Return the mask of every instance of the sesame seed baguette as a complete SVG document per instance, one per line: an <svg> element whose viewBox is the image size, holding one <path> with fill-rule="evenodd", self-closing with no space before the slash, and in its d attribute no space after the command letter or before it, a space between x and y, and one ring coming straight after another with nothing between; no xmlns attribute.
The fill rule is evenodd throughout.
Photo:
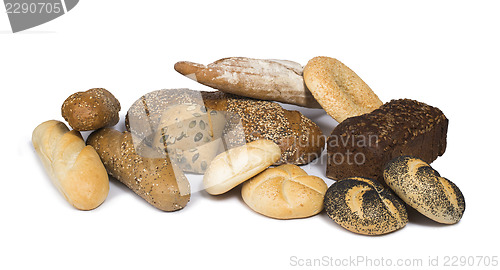
<svg viewBox="0 0 500 270"><path fill-rule="evenodd" d="M68 127L62 122L54 120L49 120L37 126L33 132L32 137L32 142L37 154L42 162L53 183L59 191L69 203L79 210L90 210L96 208L106 199L109 189L109 184L108 175L99 157L94 149L90 146L86 146L81 134L75 130L69 131Z"/></svg>
<svg viewBox="0 0 500 270"><path fill-rule="evenodd" d="M101 159L109 174L114 177L152 205L157 208L164 211L176 211L184 208L190 199L190 188L188 180L181 171L174 168L168 157L163 154L157 153L150 148L142 144L134 145L134 141L129 131L122 132L109 128L104 128L93 132L87 139L87 144L91 145L95 148Z"/></svg>
<svg viewBox="0 0 500 270"><path fill-rule="evenodd" d="M257 99L276 101L311 108L322 108L306 86L302 75L303 67L298 63L286 60L261 59L257 59L242 57L231 57L218 60L206 66L201 64L185 61L177 62L174 67L175 70L193 80L226 93L234 94Z"/></svg>
<svg viewBox="0 0 500 270"><path fill-rule="evenodd" d="M132 105L128 111L126 118L126 126L135 136L151 140L158 128L163 112L172 106L187 103L204 104L208 109L232 113L240 117L245 137L246 143L261 139L271 140L281 148L281 158L273 165L279 165L288 163L298 165L307 164L320 156L325 144L325 140L320 129L314 122L297 111L291 111L284 109L277 103L269 101L252 99L216 91L212 92L183 89L169 89L150 92L143 96ZM146 142L151 145L151 141Z"/></svg>

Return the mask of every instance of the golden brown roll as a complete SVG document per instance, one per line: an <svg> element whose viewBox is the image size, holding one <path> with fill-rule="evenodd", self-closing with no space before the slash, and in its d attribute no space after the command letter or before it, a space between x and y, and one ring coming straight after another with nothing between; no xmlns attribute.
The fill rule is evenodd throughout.
<svg viewBox="0 0 500 270"><path fill-rule="evenodd" d="M81 134L75 130L69 131L68 127L62 122L54 120L49 120L37 126L33 132L32 141L34 147L53 183L68 202L76 208L82 210L90 210L96 208L106 199L109 189L109 184L108 175L96 151L90 146L86 146Z"/></svg>
<svg viewBox="0 0 500 270"><path fill-rule="evenodd" d="M338 181L332 184L325 194L324 205L325 210L329 217L341 226L350 231L361 234L368 235L379 235L389 233L404 227L408 221L407 213L403 202L386 189L378 182L365 178L357 177L350 177Z"/></svg>
<svg viewBox="0 0 500 270"><path fill-rule="evenodd" d="M419 212L431 219L437 222L447 224L453 224L458 222L462 217L465 210L465 202L463 194L455 184L447 179L440 176L438 172L421 159L410 156L402 156L394 159L388 163L384 171L384 179L388 186L404 201Z"/></svg>
<svg viewBox="0 0 500 270"><path fill-rule="evenodd" d="M298 166L290 164L286 164L273 168L269 168L264 171L243 184L242 191L242 197L245 203L253 210L263 215L278 219L289 219L310 217L320 212L323 208L323 203L324 195L328 187L320 177L309 175Z"/></svg>
<svg viewBox="0 0 500 270"><path fill-rule="evenodd" d="M77 92L68 97L64 102L61 108L61 112L63 117L74 130L83 131L95 130L103 127L115 125L119 122L119 112L121 108L119 102L110 92L103 88L94 88L83 92Z"/></svg>

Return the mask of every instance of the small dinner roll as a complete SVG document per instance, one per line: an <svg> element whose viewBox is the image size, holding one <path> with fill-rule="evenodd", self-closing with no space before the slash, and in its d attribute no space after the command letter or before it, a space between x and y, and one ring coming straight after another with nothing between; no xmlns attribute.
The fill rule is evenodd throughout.
<svg viewBox="0 0 500 270"><path fill-rule="evenodd" d="M243 184L242 191L242 196L245 203L253 210L263 215L278 219L287 219L302 218L312 216L320 212L323 207L323 201L324 195L328 187L323 180L319 177L309 175L298 166L290 164L286 164L273 168L269 168Z"/></svg>
<svg viewBox="0 0 500 270"><path fill-rule="evenodd" d="M404 201L419 212L431 219L437 222L447 224L453 224L458 222L462 217L465 210L465 202L463 194L457 186L447 179L440 176L438 172L421 159L410 156L402 156L394 159L387 164L384 171L384 179L388 186Z"/></svg>

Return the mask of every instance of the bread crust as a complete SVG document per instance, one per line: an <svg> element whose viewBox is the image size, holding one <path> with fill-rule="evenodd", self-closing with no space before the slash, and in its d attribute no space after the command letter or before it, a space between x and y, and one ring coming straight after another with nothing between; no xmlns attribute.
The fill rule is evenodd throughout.
<svg viewBox="0 0 500 270"><path fill-rule="evenodd" d="M448 124L448 120L441 110L418 101L406 99L389 101L378 109L370 113L348 119L336 126L327 142L328 162L326 171L327 177L335 180L353 176L359 176L377 180L384 184L383 175L384 167L391 159L403 155L410 155L419 157L429 164L439 156L443 155L446 149L446 140ZM349 161L348 153L352 154ZM359 159L355 160L356 154Z"/></svg>
<svg viewBox="0 0 500 270"><path fill-rule="evenodd" d="M167 154L154 151L150 148L141 144L135 145L132 136L129 132L122 132L109 128L104 128L93 132L87 139L87 143L95 148L108 172L112 176L121 182L153 206L163 211L176 211L184 208L190 199L190 187L187 179L182 172L173 167Z"/></svg>
<svg viewBox="0 0 500 270"><path fill-rule="evenodd" d="M110 92L103 88L94 88L83 92L77 92L68 97L63 103L61 109L61 113L63 117L73 129L80 131L86 131L95 130L103 127L115 125L119 122L119 112L121 108L119 102Z"/></svg>
<svg viewBox="0 0 500 270"><path fill-rule="evenodd" d="M86 146L79 132L74 130L70 131L64 123L54 120L49 120L37 126L33 132L32 141L34 147L53 183L59 191L69 203L79 210L91 210L103 203L107 196L109 191L109 184L108 175L99 157L94 149L90 146Z"/></svg>
<svg viewBox="0 0 500 270"><path fill-rule="evenodd" d="M328 216L338 224L349 231L365 235L380 235L389 233L404 227L408 221L408 216L403 202L380 184L376 181L367 178L357 177L350 177L338 181L332 184L328 189L325 195L324 202L324 207Z"/></svg>
<svg viewBox="0 0 500 270"><path fill-rule="evenodd" d="M321 108L321 107L307 88L302 77L303 67L298 63L286 60L260 59L256 59L244 57L231 57L218 60L206 66L201 64L184 61L178 62L174 65L175 70L189 78L203 84L227 93L263 100L277 101L300 106L312 108Z"/></svg>
<svg viewBox="0 0 500 270"><path fill-rule="evenodd" d="M424 161L418 158L410 156L401 156L390 161L386 166L384 172L384 179L388 186L404 201L419 212L431 219L437 222L445 224L455 224L461 219L465 210L465 200L461 191L454 183L443 177L428 164Z"/></svg>
<svg viewBox="0 0 500 270"><path fill-rule="evenodd" d="M328 187L322 179L308 174L298 166L290 164L286 164L273 168L269 168L264 171L243 184L241 192L243 200L250 208L256 212L266 216L278 219L290 219L310 217L319 213L323 208L323 203L324 195Z"/></svg>
<svg viewBox="0 0 500 270"><path fill-rule="evenodd" d="M320 156L325 144L325 139L320 129L314 122L297 111L288 111L276 103L268 101L250 99L220 92L197 91L186 89L170 89L153 91L143 96L132 105L128 111L125 121L127 130L131 131L136 136L148 140L150 145L152 138L156 132L163 112L168 108L174 105L187 103L204 104L209 109L231 113L240 118L246 142L264 139L270 140L281 146L281 157L274 165L289 163L299 165L307 164Z"/></svg>
<svg viewBox="0 0 500 270"><path fill-rule="evenodd" d="M383 104L378 97L364 81L353 71L341 62L333 58L320 56L310 60L305 67L303 74L305 83L317 101L327 113L339 123L350 117L356 116L371 112Z"/></svg>

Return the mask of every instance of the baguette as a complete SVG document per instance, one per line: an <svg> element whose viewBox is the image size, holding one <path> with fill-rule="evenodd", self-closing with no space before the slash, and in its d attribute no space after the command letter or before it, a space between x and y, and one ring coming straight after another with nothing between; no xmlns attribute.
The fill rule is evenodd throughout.
<svg viewBox="0 0 500 270"><path fill-rule="evenodd" d="M62 122L54 120L49 120L37 126L33 132L32 137L32 143L50 178L55 186L68 202L76 208L82 210L90 210L96 208L104 201L108 194L109 188L109 182L107 173L99 157L94 149L90 146L86 146L79 132L75 130L69 131L68 127Z"/></svg>
<svg viewBox="0 0 500 270"><path fill-rule="evenodd" d="M163 112L173 105L191 103L204 104L207 109L227 112L240 117L246 143L261 139L271 140L281 148L281 158L273 165L279 165L287 163L298 165L306 164L320 156L325 144L325 140L319 127L312 121L297 111L291 111L284 109L278 104L274 102L246 98L217 91L213 92L197 91L186 89L170 89L151 92L143 96L132 105L128 111L126 118L126 128L139 138L145 138L149 146L157 130Z"/></svg>
<svg viewBox="0 0 500 270"><path fill-rule="evenodd" d="M173 68L181 74L200 83L227 93L258 99L276 101L312 108L322 108L312 94L307 88L302 77L303 67L298 63L292 61L284 60L255 59L243 57L231 57L218 60L212 63L207 66L200 64L185 61L177 62Z"/></svg>
<svg viewBox="0 0 500 270"><path fill-rule="evenodd" d="M104 164L109 174L117 179L153 206L164 211L176 211L184 208L190 199L190 190L189 183L183 173L175 168L166 154L157 153L150 148L138 142L135 146L132 136L129 132L122 132L109 128L104 128L93 132L87 139L87 144L92 145L96 150Z"/></svg>

